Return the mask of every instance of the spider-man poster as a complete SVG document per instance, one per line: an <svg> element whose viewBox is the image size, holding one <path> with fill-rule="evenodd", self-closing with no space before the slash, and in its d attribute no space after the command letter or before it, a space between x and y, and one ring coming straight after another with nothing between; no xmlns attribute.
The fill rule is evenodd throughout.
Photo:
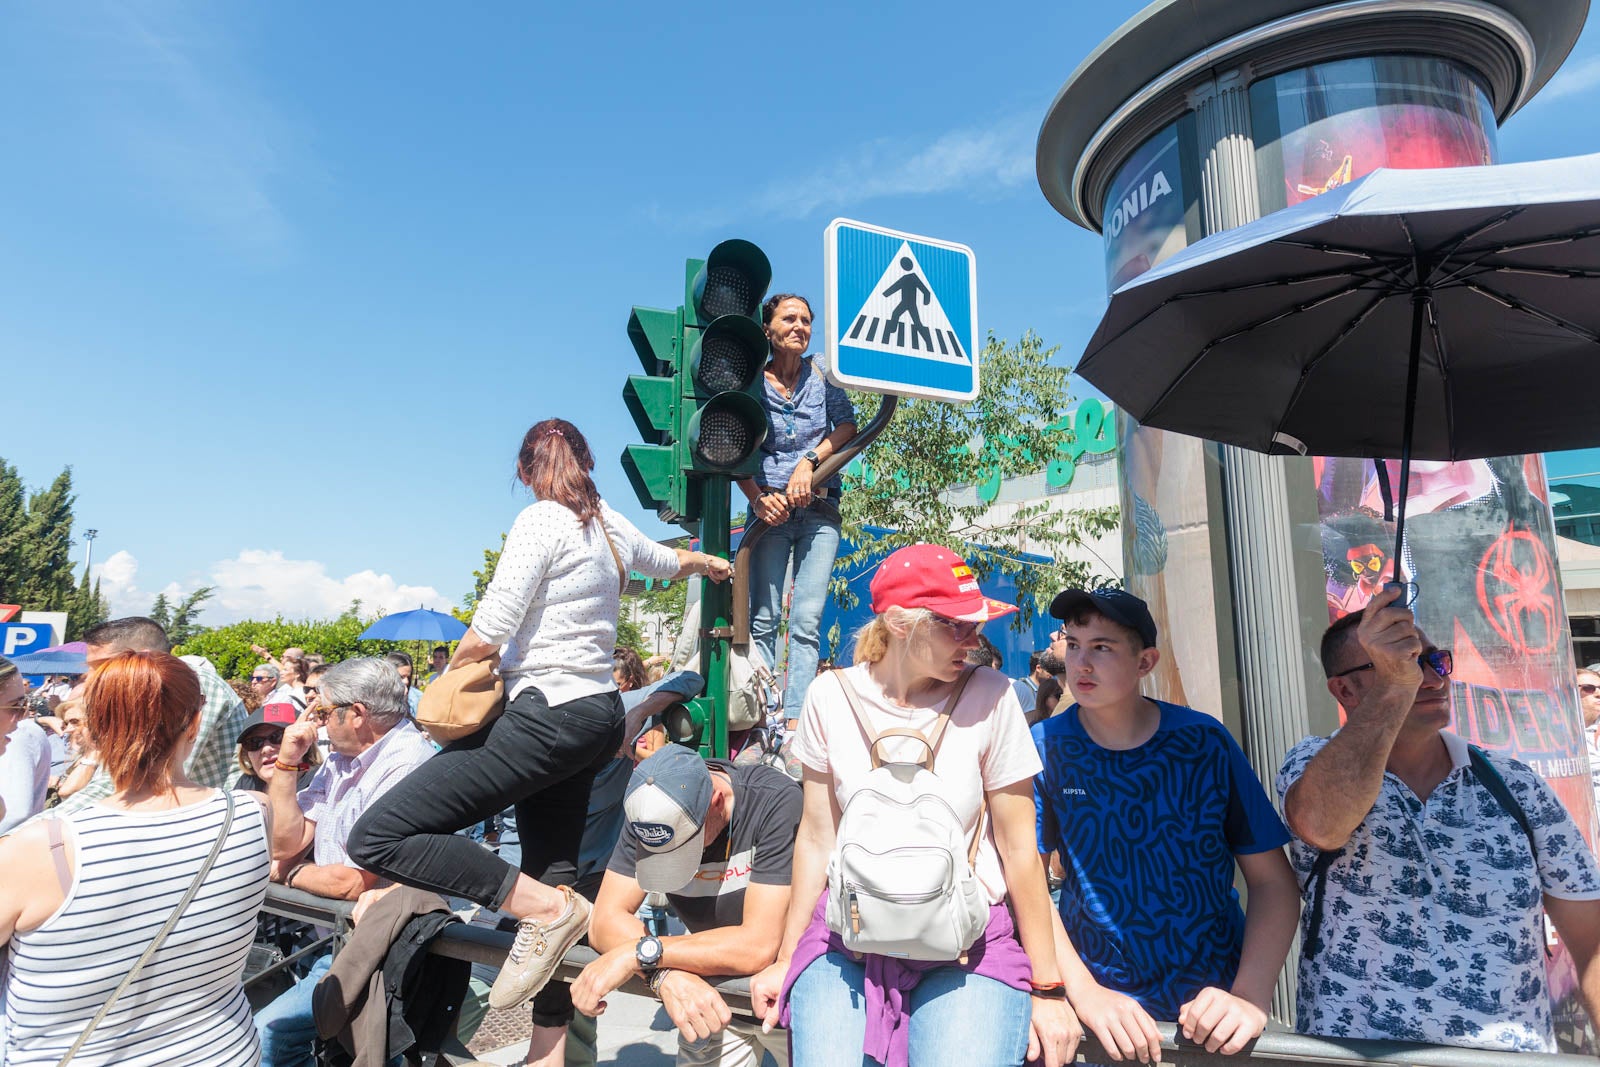
<svg viewBox="0 0 1600 1067"><path fill-rule="evenodd" d="M1570 638L1555 557L1555 534L1541 458L1533 455L1453 463L1413 462L1403 558L1394 561L1394 525L1384 522L1377 472L1369 459L1315 459L1329 620L1362 609L1382 583L1395 577L1417 583L1416 617L1434 644L1453 651L1451 731L1490 750L1506 751L1529 764L1551 784L1594 847L1596 813L1576 692ZM1575 978L1569 966L1551 970L1552 991L1558 1004L1575 991ZM1391 485L1398 486L1398 463L1389 463Z"/></svg>
<svg viewBox="0 0 1600 1067"><path fill-rule="evenodd" d="M1361 177L1380 167L1423 168L1482 165L1494 162L1496 151L1493 115L1484 92L1466 72L1441 59L1396 56L1347 59L1308 67L1258 81L1252 89L1252 104L1257 140L1263 151L1259 172L1264 212L1299 203Z"/></svg>

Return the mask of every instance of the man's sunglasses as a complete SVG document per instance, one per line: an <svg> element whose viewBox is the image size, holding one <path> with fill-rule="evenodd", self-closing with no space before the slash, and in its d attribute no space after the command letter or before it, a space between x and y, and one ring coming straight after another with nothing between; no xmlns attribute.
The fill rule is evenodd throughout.
<svg viewBox="0 0 1600 1067"><path fill-rule="evenodd" d="M281 747L284 731L280 729L272 732L254 734L246 738L241 744L243 749L248 752L256 752L269 745Z"/></svg>
<svg viewBox="0 0 1600 1067"><path fill-rule="evenodd" d="M1433 670L1439 677L1448 677L1453 671L1453 657L1450 650L1437 649L1420 654L1416 659L1420 667ZM1343 677L1363 670L1375 669L1375 664L1368 662L1345 670L1329 676L1331 678Z"/></svg>
<svg viewBox="0 0 1600 1067"><path fill-rule="evenodd" d="M1583 696L1591 696L1600 690L1600 685L1594 684L1579 684L1578 689Z"/></svg>
<svg viewBox="0 0 1600 1067"><path fill-rule="evenodd" d="M325 724L332 716L335 711L344 710L354 706L353 704L332 706L321 706L312 708L308 713L310 718L320 724Z"/></svg>
<svg viewBox="0 0 1600 1067"><path fill-rule="evenodd" d="M253 676L249 679L252 684L259 683L265 683L273 681L275 680L268 676Z"/></svg>

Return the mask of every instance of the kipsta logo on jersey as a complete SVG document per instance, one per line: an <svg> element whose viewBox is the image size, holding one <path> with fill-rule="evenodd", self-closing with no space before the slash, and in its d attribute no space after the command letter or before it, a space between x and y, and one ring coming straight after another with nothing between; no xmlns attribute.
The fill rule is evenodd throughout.
<svg viewBox="0 0 1600 1067"><path fill-rule="evenodd" d="M1540 654L1552 650L1562 634L1552 588L1555 572L1548 550L1534 532L1513 528L1506 530L1486 551L1477 570L1477 592L1480 609L1497 634L1521 654Z"/></svg>
<svg viewBox="0 0 1600 1067"><path fill-rule="evenodd" d="M671 843L674 837L674 829L668 825L657 823L647 823L633 822L631 826L632 833L647 848L658 849Z"/></svg>

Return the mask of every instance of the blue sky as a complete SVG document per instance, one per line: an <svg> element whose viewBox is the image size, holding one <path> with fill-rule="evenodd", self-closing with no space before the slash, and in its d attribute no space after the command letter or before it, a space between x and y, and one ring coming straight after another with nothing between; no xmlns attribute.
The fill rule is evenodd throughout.
<svg viewBox="0 0 1600 1067"><path fill-rule="evenodd" d="M527 501L510 472L522 430L548 414L569 417L591 436L601 491L654 534L667 531L635 505L615 458L636 435L619 390L637 364L624 332L630 304L676 305L684 260L733 235L762 245L781 289L820 294L822 227L839 214L970 244L978 255L980 328L1013 338L1031 327L1073 359L1089 338L1104 302L1099 239L1065 222L1045 202L1034 181L1033 142L1047 105L1077 62L1138 4L935 5L727 6L117 3L68 5L32 0L0 9L0 95L10 102L0 197L9 207L0 242L0 359L10 403L0 451L34 485L73 465L81 526L100 530L94 559L118 610L143 610L160 589L220 586L206 620L334 613L353 596L392 608L459 601L482 554ZM1516 160L1600 150L1591 103L1600 84L1600 31L1590 27L1556 84L1501 131L1502 157Z"/></svg>

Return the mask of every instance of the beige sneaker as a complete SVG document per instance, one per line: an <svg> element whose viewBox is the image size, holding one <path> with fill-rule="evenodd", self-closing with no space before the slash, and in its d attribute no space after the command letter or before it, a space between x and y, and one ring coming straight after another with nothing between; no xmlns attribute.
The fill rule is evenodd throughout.
<svg viewBox="0 0 1600 1067"><path fill-rule="evenodd" d="M567 900L567 907L560 917L549 923L527 920L519 920L514 942L489 993L489 1006L494 1010L515 1007L531 999L547 984L563 957L586 934L592 910L589 902L570 888L564 885L561 889Z"/></svg>

